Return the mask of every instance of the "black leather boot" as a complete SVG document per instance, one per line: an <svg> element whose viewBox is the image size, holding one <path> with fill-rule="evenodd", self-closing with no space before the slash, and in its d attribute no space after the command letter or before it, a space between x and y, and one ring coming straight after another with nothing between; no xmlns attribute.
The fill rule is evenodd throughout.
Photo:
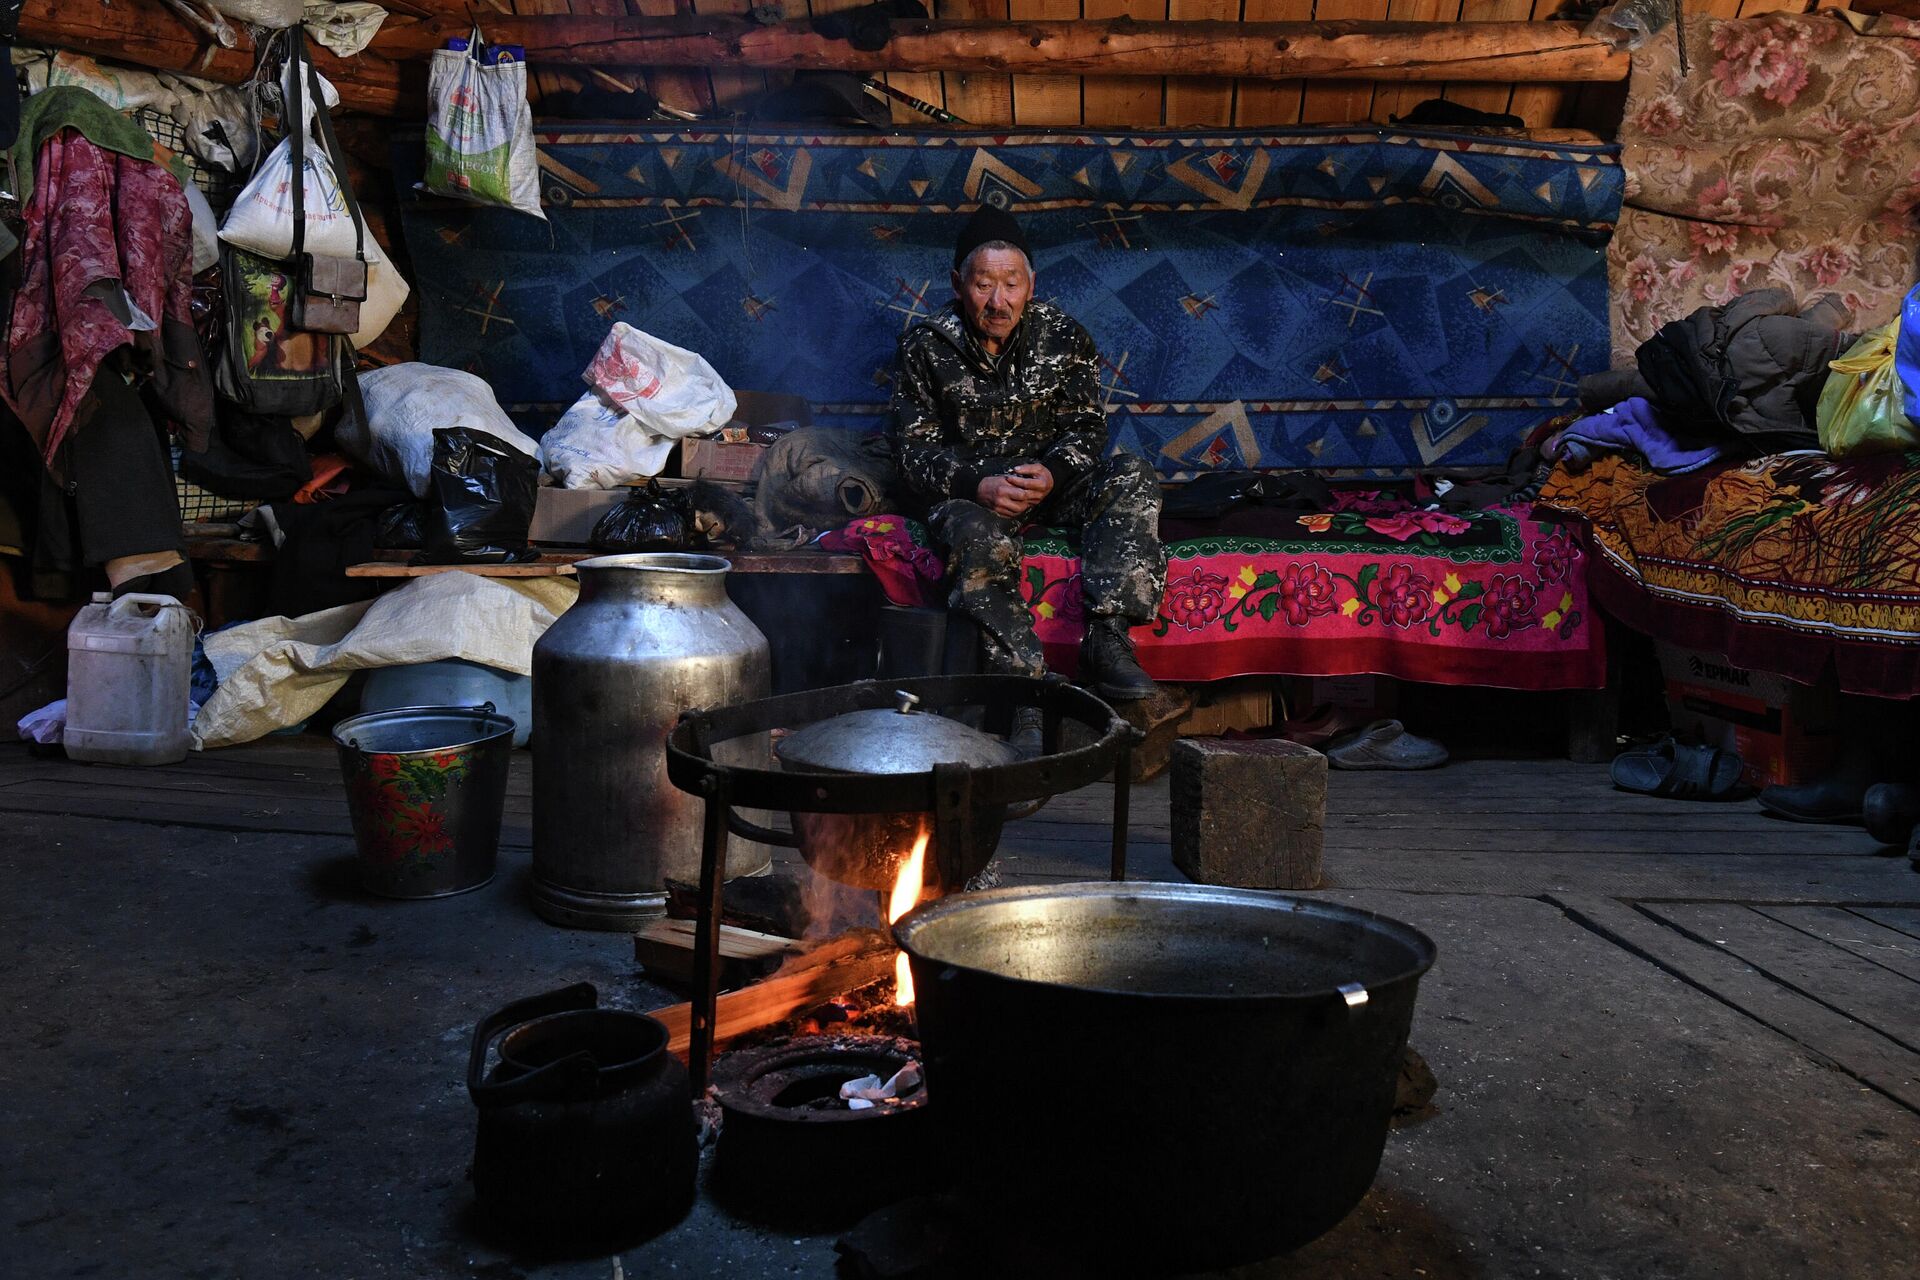
<svg viewBox="0 0 1920 1280"><path fill-rule="evenodd" d="M1862 825L1865 796L1873 785L1884 780L1890 770L1876 760L1873 751L1863 743L1855 742L1847 747L1836 765L1825 774L1809 782L1792 785L1774 784L1763 789L1757 798L1761 808L1777 816L1799 822Z"/></svg>
<svg viewBox="0 0 1920 1280"><path fill-rule="evenodd" d="M1907 841L1916 825L1920 825L1920 789L1906 783L1879 783L1869 788L1863 799L1863 820L1869 834L1883 845L1900 845Z"/></svg>
<svg viewBox="0 0 1920 1280"><path fill-rule="evenodd" d="M1097 617L1090 622L1082 648L1080 684L1111 700L1129 701L1148 698L1158 687L1137 662L1129 635L1130 625L1121 618Z"/></svg>
<svg viewBox="0 0 1920 1280"><path fill-rule="evenodd" d="M1037 707L1022 707L1015 710L1012 728L1006 741L1020 760L1033 760L1044 752L1044 718L1042 710Z"/></svg>

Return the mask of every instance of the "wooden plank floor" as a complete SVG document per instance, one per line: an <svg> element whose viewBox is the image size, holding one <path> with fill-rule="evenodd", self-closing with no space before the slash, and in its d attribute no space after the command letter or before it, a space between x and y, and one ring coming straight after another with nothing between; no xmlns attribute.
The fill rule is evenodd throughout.
<svg viewBox="0 0 1920 1280"><path fill-rule="evenodd" d="M1330 777L1326 858L1330 890L1538 899L1622 951L1622 963L1649 963L1724 1002L1905 1107L1920 1109L1920 877L1856 828L1804 826L1769 819L1753 805L1664 801L1613 791L1604 768L1557 761L1480 761L1420 774L1335 773ZM0 811L234 831L351 837L332 747L308 735L197 756L156 770L94 766L31 756L23 746L0 750ZM1057 798L1032 819L1008 827L996 866L1009 884L1101 878L1108 867L1112 788L1102 785ZM1132 789L1129 873L1139 879L1181 879L1172 865L1165 779ZM512 859L530 847L530 757L519 752L509 782L502 844Z"/></svg>

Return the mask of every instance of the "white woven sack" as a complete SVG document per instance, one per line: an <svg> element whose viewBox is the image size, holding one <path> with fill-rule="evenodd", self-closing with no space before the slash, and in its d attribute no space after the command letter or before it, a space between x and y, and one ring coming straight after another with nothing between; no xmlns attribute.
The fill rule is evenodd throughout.
<svg viewBox="0 0 1920 1280"><path fill-rule="evenodd" d="M210 0L212 7L226 16L256 26L278 30L292 26L302 20L304 0Z"/></svg>
<svg viewBox="0 0 1920 1280"><path fill-rule="evenodd" d="M539 444L519 430L499 406L489 385L477 376L458 370L418 363L405 363L362 372L359 382L366 409L366 428L349 413L336 428L336 441L345 453L391 481L404 482L416 496L425 497L431 471L434 429L461 427L489 434L538 461L542 457Z"/></svg>
<svg viewBox="0 0 1920 1280"><path fill-rule="evenodd" d="M291 138L282 140L236 198L220 230L220 239L267 259L283 261L291 256L293 235ZM330 158L323 151L309 147L305 155L304 216L306 224L304 250L309 253L326 256L353 257L356 251L357 234ZM369 236L365 247L367 260L376 261L377 249Z"/></svg>
<svg viewBox="0 0 1920 1280"><path fill-rule="evenodd" d="M377 247L370 234L368 238L369 259L367 297L360 306L361 328L350 337L351 344L358 350L370 346L380 338L403 305L412 290L392 262L383 256L375 258Z"/></svg>

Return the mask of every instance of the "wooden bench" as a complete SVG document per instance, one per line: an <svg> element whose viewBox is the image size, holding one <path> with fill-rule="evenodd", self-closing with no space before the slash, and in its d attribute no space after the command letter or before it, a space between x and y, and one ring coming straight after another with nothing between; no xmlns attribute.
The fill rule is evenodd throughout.
<svg viewBox="0 0 1920 1280"><path fill-rule="evenodd" d="M257 616L265 600L266 569L274 560L275 550L269 543L241 538L237 524L185 524L187 556L202 571L205 611L210 626ZM498 578L534 578L572 575L575 562L603 554L585 549L548 548L534 561L516 564L409 565L415 551L400 549L380 552L376 559L347 567L347 577L401 580L447 572L463 572ZM796 575L860 575L868 573L863 559L858 554L801 550L792 552L725 554L733 574L759 576Z"/></svg>

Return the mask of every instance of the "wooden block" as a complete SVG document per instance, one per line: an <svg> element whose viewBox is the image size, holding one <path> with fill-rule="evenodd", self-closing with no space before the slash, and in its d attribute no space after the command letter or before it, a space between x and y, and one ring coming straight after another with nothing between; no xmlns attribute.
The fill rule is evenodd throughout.
<svg viewBox="0 0 1920 1280"><path fill-rule="evenodd" d="M693 979L696 924L693 920L661 919L651 921L634 934L635 959L647 969L649 976L685 984ZM787 957L801 953L802 944L793 939L722 924L719 931L722 985L735 986L757 977Z"/></svg>
<svg viewBox="0 0 1920 1280"><path fill-rule="evenodd" d="M1318 751L1284 740L1182 740L1172 746L1170 795L1172 857L1176 866L1199 883L1270 889L1314 889L1321 881L1328 762Z"/></svg>

